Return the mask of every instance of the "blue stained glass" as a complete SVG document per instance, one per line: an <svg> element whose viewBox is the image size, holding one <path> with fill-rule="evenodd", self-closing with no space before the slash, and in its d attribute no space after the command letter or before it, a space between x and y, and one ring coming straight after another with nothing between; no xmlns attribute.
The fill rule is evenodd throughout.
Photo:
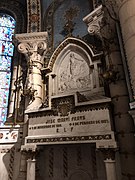
<svg viewBox="0 0 135 180"><path fill-rule="evenodd" d="M16 22L15 22L14 18L6 14L0 14L0 26L11 27L11 28L15 28L15 26Z"/></svg>
<svg viewBox="0 0 135 180"><path fill-rule="evenodd" d="M12 42L12 38L14 34L15 26L16 23L14 19L10 16L6 14L1 14L0 12L0 126L4 126L4 122L6 121L8 104L9 94L10 85L11 79L11 67L12 59L14 48L14 46Z"/></svg>
<svg viewBox="0 0 135 180"><path fill-rule="evenodd" d="M0 108L0 118L1 116L0 122L0 126L4 126L4 122L6 121L7 109L8 108Z"/></svg>
<svg viewBox="0 0 135 180"><path fill-rule="evenodd" d="M4 41L0 41L0 55L4 55L13 56L13 53L14 47L12 43L13 42Z"/></svg>
<svg viewBox="0 0 135 180"><path fill-rule="evenodd" d="M6 71L10 71L11 67L11 57L7 56L0 56L0 72L2 70Z"/></svg>
<svg viewBox="0 0 135 180"><path fill-rule="evenodd" d="M0 39L3 40L7 40L5 41L9 40L7 41L12 41L12 37L14 32L14 29L7 27L0 27Z"/></svg>

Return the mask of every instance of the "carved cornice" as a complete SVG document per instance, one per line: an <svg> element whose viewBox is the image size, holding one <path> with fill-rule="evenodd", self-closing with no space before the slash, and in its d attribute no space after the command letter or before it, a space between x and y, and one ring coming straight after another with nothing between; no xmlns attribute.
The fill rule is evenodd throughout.
<svg viewBox="0 0 135 180"><path fill-rule="evenodd" d="M73 95L68 95L70 96L59 97L57 98L53 98L51 101L51 109L43 109L33 112L33 111L28 113L29 118L36 118L48 116L58 116L58 114L61 114L63 117L63 113L68 113L70 114L71 113L73 114L78 112L82 112L95 111L95 112L102 109L103 110L107 109L111 109L111 107L110 100L106 99L102 99L102 101L97 101L96 103L92 103L91 105L90 101L88 101L83 104L82 103L75 104L75 100ZM62 105L65 106L64 112L63 112L63 108Z"/></svg>
<svg viewBox="0 0 135 180"><path fill-rule="evenodd" d="M93 11L85 17L84 16L83 21L87 24L88 28L88 31L90 35L95 35L100 37L101 36L100 32L101 26L101 22L103 17L103 13L104 13L102 9L102 5L101 5Z"/></svg>
<svg viewBox="0 0 135 180"><path fill-rule="evenodd" d="M38 41L42 40L43 41L47 41L47 32L36 32L34 33L29 33L17 34L15 35L16 39L20 42L32 41L37 40L35 41L39 40Z"/></svg>

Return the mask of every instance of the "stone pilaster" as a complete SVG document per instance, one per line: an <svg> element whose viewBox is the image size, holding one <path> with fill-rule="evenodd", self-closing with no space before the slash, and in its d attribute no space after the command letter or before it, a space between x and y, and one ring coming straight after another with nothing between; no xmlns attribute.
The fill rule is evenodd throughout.
<svg viewBox="0 0 135 180"><path fill-rule="evenodd" d="M47 33L45 32L41 32L39 33L16 34L16 38L19 42L18 48L19 52L24 54L26 56L28 69L27 72L27 76L25 84L23 91L23 94L26 98L26 107L28 110L32 110L37 108L42 104L43 94L43 86L42 79L41 70L43 67L44 55L46 51L47 47Z"/></svg>

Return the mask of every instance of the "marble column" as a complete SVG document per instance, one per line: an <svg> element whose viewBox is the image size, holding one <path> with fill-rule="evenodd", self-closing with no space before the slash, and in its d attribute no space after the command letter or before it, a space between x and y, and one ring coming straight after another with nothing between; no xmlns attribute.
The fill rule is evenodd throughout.
<svg viewBox="0 0 135 180"><path fill-rule="evenodd" d="M102 152L104 159L105 166L106 172L106 176L107 180L117 180L116 166L115 155L115 150L117 149L113 148L115 149L109 148L108 149L106 148L104 149L98 149Z"/></svg>
<svg viewBox="0 0 135 180"><path fill-rule="evenodd" d="M124 44L125 49L127 58L127 63L129 68L129 72L130 74L132 87L133 91L134 98L135 100L135 7L135 1L133 0L124 0L122 1L118 0L116 2L118 6L118 15L120 22Z"/></svg>
<svg viewBox="0 0 135 180"><path fill-rule="evenodd" d="M22 153L25 157L27 160L27 165L26 170L27 168L26 176L26 180L35 180L36 178L36 157L39 151L39 150L36 145L22 145L21 148ZM25 159L21 159L21 166L22 164L21 168L23 168L24 160Z"/></svg>
<svg viewBox="0 0 135 180"><path fill-rule="evenodd" d="M34 159L28 159L27 162L27 180L35 180L35 173L36 167L35 169L36 165L36 160Z"/></svg>
<svg viewBox="0 0 135 180"><path fill-rule="evenodd" d="M18 34L17 33L16 38L20 44L18 45L18 49L20 53L22 53L26 56L27 62L27 68L28 68L27 72L27 76L25 84L23 91L23 93L26 98L26 106L27 110L32 110L36 109L40 106L41 106L43 99L43 84L41 71L43 67L44 60L44 56L47 48L47 33L45 32L40 32L36 33Z"/></svg>
<svg viewBox="0 0 135 180"><path fill-rule="evenodd" d="M116 164L115 160L109 159L105 160L104 160L106 171L107 180L117 180L116 171Z"/></svg>

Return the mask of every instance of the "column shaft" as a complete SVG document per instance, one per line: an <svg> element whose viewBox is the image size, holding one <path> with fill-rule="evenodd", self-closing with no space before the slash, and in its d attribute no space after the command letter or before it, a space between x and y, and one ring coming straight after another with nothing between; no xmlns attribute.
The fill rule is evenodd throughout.
<svg viewBox="0 0 135 180"><path fill-rule="evenodd" d="M106 172L107 180L117 180L116 172L115 161L116 160L106 159L108 160L104 160L105 164Z"/></svg>
<svg viewBox="0 0 135 180"><path fill-rule="evenodd" d="M27 161L27 180L35 180L35 167L36 161L34 158L33 160L29 159Z"/></svg>
<svg viewBox="0 0 135 180"><path fill-rule="evenodd" d="M127 57L127 60L129 68L131 78L131 82L134 94L135 97L135 94L135 61L135 44L134 46L135 38L135 8L134 10L135 5L135 1L133 0L125 0L118 4L119 6L119 12L118 10L119 16L121 27L124 43L125 48Z"/></svg>

